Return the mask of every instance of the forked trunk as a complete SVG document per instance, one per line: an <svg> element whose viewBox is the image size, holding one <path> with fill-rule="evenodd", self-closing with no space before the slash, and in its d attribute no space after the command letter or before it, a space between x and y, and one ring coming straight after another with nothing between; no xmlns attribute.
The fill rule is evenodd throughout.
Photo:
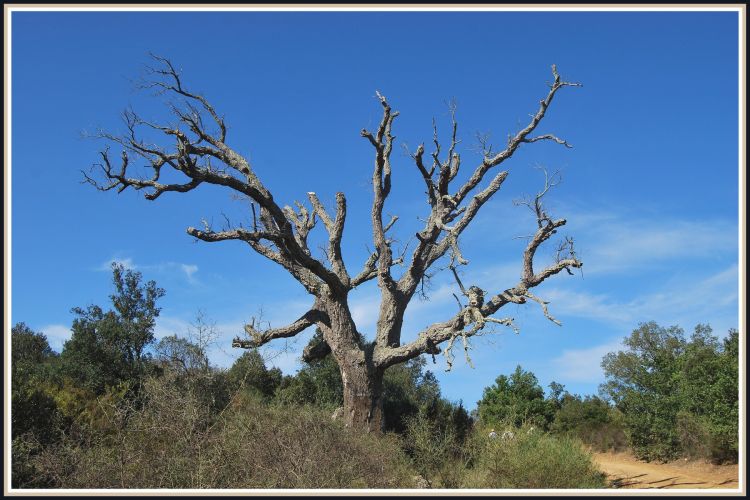
<svg viewBox="0 0 750 500"><path fill-rule="evenodd" d="M346 427L365 432L383 432L383 403L382 398L383 370L375 367L372 358L372 345L367 345L357 331L345 298L330 297L325 302L325 308L330 324L319 326L327 343L340 369L343 385L343 419Z"/></svg>

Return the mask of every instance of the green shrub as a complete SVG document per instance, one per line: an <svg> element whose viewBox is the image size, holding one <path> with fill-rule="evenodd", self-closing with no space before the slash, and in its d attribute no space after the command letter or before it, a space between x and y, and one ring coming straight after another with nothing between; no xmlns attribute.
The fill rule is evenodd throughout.
<svg viewBox="0 0 750 500"><path fill-rule="evenodd" d="M564 436L554 436L535 429L529 426L518 428L512 428L513 438L502 439L503 430L497 428L499 436L493 439L488 437L489 429L479 429L473 434L469 448L472 457L463 482L464 488L533 489L582 488L602 488L606 486L605 476L597 470L590 454L584 451L582 444L579 440Z"/></svg>
<svg viewBox="0 0 750 500"><path fill-rule="evenodd" d="M462 453L459 438L452 426L441 426L428 416L427 408L421 408L416 415L406 419L406 429L404 439L404 447L411 458L415 468L433 487L444 488L455 488L459 486L461 474L463 472L460 458Z"/></svg>
<svg viewBox="0 0 750 500"><path fill-rule="evenodd" d="M498 425L502 422L511 421L516 428L524 423L531 423L537 427L546 430L554 415L555 405L553 401L545 399L543 390L534 374L523 370L519 364L510 376L502 375L498 376L493 385L484 389L483 397L478 403L478 413L482 422L487 425Z"/></svg>
<svg viewBox="0 0 750 500"><path fill-rule="evenodd" d="M576 437L596 451L621 451L627 448L627 441L622 413L615 408L611 408L605 401L595 396L587 396L583 398L566 393L561 399L560 405L550 429L557 434L564 434L572 437Z"/></svg>
<svg viewBox="0 0 750 500"><path fill-rule="evenodd" d="M54 486L54 484L38 473L35 464L36 458L40 452L44 450L44 446L39 441L34 433L26 433L13 437L12 443L12 467L11 471L12 483L12 488L42 488Z"/></svg>
<svg viewBox="0 0 750 500"><path fill-rule="evenodd" d="M699 416L686 412L682 412L677 415L677 422L676 429L681 449L684 455L693 459L709 460L715 463L736 462L736 442L731 428L725 434L707 416Z"/></svg>
<svg viewBox="0 0 750 500"><path fill-rule="evenodd" d="M676 326L665 328L653 322L643 323L623 340L624 350L609 353L603 358L602 365L607 381L600 388L601 393L612 400L623 413L629 442L636 457L647 460L668 460L683 456L711 458L714 462L736 461L738 456L739 389L738 374L738 331L733 329L721 343L708 325L698 324L688 340L682 329Z"/></svg>

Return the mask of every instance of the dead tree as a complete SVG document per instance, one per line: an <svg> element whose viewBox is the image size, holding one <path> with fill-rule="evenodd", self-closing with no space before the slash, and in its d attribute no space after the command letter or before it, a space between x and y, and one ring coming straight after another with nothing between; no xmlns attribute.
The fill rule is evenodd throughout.
<svg viewBox="0 0 750 500"><path fill-rule="evenodd" d="M430 209L422 230L416 233L416 245L409 259L394 255L394 240L388 235L397 217L384 222L383 209L391 190L393 140L392 127L398 114L383 95L376 93L383 114L376 131L361 129L361 136L371 144L374 152L372 223L374 250L356 275L349 272L340 248L348 209L344 193L337 193L335 207L330 212L313 192L306 193L310 205L295 202L296 209L278 204L247 159L229 145L224 118L203 95L187 90L179 73L169 60L153 55L155 64L143 86L174 97L169 107L175 122L170 125L148 122L131 110L123 113L127 131L123 136L100 131L98 136L123 148L117 164L107 148L100 152L101 163L95 165L98 174L84 172L85 180L103 191L145 190L145 199L155 200L167 192L186 193L204 184L220 185L251 200L252 227L229 227L214 231L205 221L201 228L187 227L188 234L206 242L238 240L246 243L257 253L283 267L312 297L311 309L287 326L265 329L246 324L247 339L235 339L232 347L255 348L279 338L291 337L315 325L321 330L324 342L304 349L307 360L331 353L340 367L344 388L344 420L349 427L378 432L382 427L382 390L385 369L424 354L438 354L442 343L447 343L446 356L455 339L461 336L465 349L469 338L480 333L489 321L515 327L511 319L490 317L507 304L524 304L528 299L539 303L548 319L556 321L548 312L547 303L530 291L552 275L583 266L573 250L572 239L566 239L558 248L557 261L541 270L534 269L534 256L540 246L554 235L567 221L550 217L540 202L551 183L528 204L536 214L537 226L524 251L520 280L510 288L486 292L475 286L464 292L471 301L450 319L430 325L411 342L402 343L402 325L407 306L436 262L443 257L450 258L451 267L468 264L459 247L459 237L489 199L499 191L509 173L498 168L524 144L549 140L570 148L567 142L551 134L533 135L560 88L581 86L562 80L553 64L553 82L527 125L509 138L503 150L495 152L484 144L481 161L462 184L456 181L461 169L455 113L451 113L452 130L451 141L444 156L435 127L434 150L429 155L422 144L410 156L423 180ZM350 291L371 280L377 280L381 296L374 342L363 341L351 314L348 299ZM325 259L316 257L307 244L308 235L320 220L328 235ZM151 176L146 178L131 175L133 160L147 161ZM185 178L184 183L163 182L160 175L165 168L172 176L177 172ZM144 129L165 139L159 144L144 141L139 134ZM398 264L404 269L398 276L393 268Z"/></svg>

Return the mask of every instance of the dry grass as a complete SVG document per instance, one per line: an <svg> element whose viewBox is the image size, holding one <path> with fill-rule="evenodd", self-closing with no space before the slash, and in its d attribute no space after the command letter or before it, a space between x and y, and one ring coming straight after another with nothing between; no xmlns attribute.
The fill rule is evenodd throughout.
<svg viewBox="0 0 750 500"><path fill-rule="evenodd" d="M310 407L270 407L251 395L240 393L221 414L212 416L207 406L190 391L178 392L166 380L150 380L145 387L146 403L140 411L133 408L109 408L110 426L107 433L99 433L86 445L70 440L49 448L34 459L34 467L47 483L64 488L386 488L411 487L412 471L394 436L361 435L347 431L325 411Z"/></svg>

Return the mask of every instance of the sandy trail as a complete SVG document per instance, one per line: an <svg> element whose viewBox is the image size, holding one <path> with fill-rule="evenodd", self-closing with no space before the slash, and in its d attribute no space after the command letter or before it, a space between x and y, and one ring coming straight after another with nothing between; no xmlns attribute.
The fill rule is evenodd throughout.
<svg viewBox="0 0 750 500"><path fill-rule="evenodd" d="M629 454L625 453L594 453L594 458L602 471L606 473L613 486L617 488L661 489L672 488L711 489L728 489L735 490L739 487L738 482L738 465L723 465L719 466L698 462L677 461L668 463L648 463L639 461Z"/></svg>

